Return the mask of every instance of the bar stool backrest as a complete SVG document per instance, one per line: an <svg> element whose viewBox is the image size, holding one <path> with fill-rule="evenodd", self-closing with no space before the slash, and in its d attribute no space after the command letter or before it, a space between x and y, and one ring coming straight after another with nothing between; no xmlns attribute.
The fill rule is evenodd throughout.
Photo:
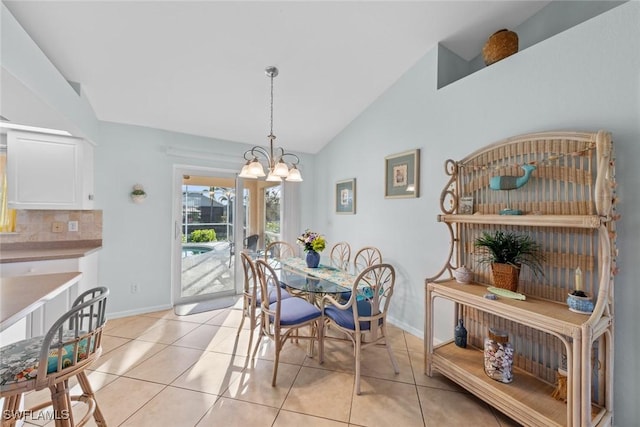
<svg viewBox="0 0 640 427"><path fill-rule="evenodd" d="M36 390L51 386L76 374L90 365L101 355L102 349L101 341L103 328L106 321L106 303L109 290L105 287L98 287L84 292L76 298L71 309L57 320L45 335L40 353L36 384Z"/></svg>

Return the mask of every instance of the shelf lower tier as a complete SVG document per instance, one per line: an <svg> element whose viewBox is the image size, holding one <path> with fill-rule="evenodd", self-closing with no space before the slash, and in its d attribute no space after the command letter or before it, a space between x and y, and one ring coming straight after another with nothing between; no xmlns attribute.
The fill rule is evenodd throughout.
<svg viewBox="0 0 640 427"><path fill-rule="evenodd" d="M487 292L487 285L475 283L461 284L452 279L433 282L426 284L434 297L441 297L490 313L494 314L543 331L576 338L581 336L581 329L584 323L589 321L593 317L569 311L565 304L528 296L525 301L500 297L496 300L491 300L483 297Z"/></svg>
<svg viewBox="0 0 640 427"><path fill-rule="evenodd" d="M526 426L535 426L544 427L568 425L567 418L567 404L551 397L554 387L514 367L514 379L512 383L504 384L490 378L484 373L483 362L483 352L477 349L471 348L462 349L450 343L435 349L432 358L432 367L480 398L515 420ZM592 412L595 422L601 409L594 407Z"/></svg>

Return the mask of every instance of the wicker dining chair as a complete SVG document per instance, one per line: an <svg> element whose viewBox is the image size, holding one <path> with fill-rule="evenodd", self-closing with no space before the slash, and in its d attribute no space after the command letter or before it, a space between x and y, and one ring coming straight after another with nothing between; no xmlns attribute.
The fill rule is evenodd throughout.
<svg viewBox="0 0 640 427"><path fill-rule="evenodd" d="M282 259L295 257L297 254L294 246L287 242L283 241L274 241L268 245L265 251L265 261L276 271L278 279L282 280L282 276L280 273L282 266L280 260ZM287 284L281 281L280 283L283 288L286 288L291 295L300 296L300 293L291 288L287 288ZM289 279L293 281L297 279Z"/></svg>
<svg viewBox="0 0 640 427"><path fill-rule="evenodd" d="M380 250L375 247L368 246L362 248L358 250L354 258L354 274L358 274L366 268L374 265L382 263L382 255Z"/></svg>
<svg viewBox="0 0 640 427"><path fill-rule="evenodd" d="M386 326L387 322L386 318L395 283L395 269L389 264L379 264L368 267L361 272L353 283L350 298L343 304L330 295L324 296L322 300L323 314L323 321L327 327L340 331L350 340L354 348L355 370L354 392L360 395L361 351L367 347L381 344L385 345L395 373L399 374L399 368L391 347L387 338Z"/></svg>
<svg viewBox="0 0 640 427"><path fill-rule="evenodd" d="M67 427L84 426L92 416L99 427L107 425L97 403L85 371L98 359L102 352L102 331L106 322L105 311L106 303L109 292L106 287L99 287L84 292L76 298L71 309L57 320L44 336L34 337L4 346L0 351L2 358L0 362L0 398L4 398L2 427L13 427L18 419L52 405L56 427ZM22 412L19 410L23 394L27 392L40 390L49 387L52 399ZM71 400L84 402L87 406L87 412L80 421L74 423ZM82 391L81 395L70 396L69 381L72 376L76 376Z"/></svg>
<svg viewBox="0 0 640 427"><path fill-rule="evenodd" d="M339 242L334 245L333 246L330 252L330 257L331 265L341 270L346 271L349 269L349 265L351 253L351 248L348 243L343 241L344 242Z"/></svg>
<svg viewBox="0 0 640 427"><path fill-rule="evenodd" d="M257 233L246 237L243 242L243 250L247 250L251 252L257 252L257 245L260 237ZM235 246L234 242L229 242L229 248L230 252L228 268L231 268L232 263L235 253Z"/></svg>
<svg viewBox="0 0 640 427"><path fill-rule="evenodd" d="M259 324L260 319L256 314L256 310L260 309L261 299L261 294L257 276L256 268L254 263L250 256L245 253L241 253L241 258L244 276L243 305L243 316L237 332L238 337L244 325L245 318L248 317L250 322L250 333L248 345L247 356L249 356L251 350L254 331ZM284 299L291 296L283 289L281 296ZM271 297L270 303L275 302L275 293L270 293Z"/></svg>
<svg viewBox="0 0 640 427"><path fill-rule="evenodd" d="M277 374L280 354L282 347L288 339L319 341L319 362L323 363L323 330L322 313L320 309L304 299L295 297L283 298L284 290L280 288L278 278L273 268L265 260L257 260L256 269L260 285L261 294L260 333L252 355L252 360L254 360L262 340L266 336L275 343L274 362L272 381L272 386L276 385ZM311 326L311 333L307 335L299 335L298 330L306 326Z"/></svg>
<svg viewBox="0 0 640 427"><path fill-rule="evenodd" d="M257 246L260 236L257 234L253 234L246 237L243 243L244 245L244 249L248 250L252 252L256 252L257 250Z"/></svg>
<svg viewBox="0 0 640 427"><path fill-rule="evenodd" d="M296 256L296 252L294 246L284 241L274 241L267 246L265 250L265 260L287 258Z"/></svg>

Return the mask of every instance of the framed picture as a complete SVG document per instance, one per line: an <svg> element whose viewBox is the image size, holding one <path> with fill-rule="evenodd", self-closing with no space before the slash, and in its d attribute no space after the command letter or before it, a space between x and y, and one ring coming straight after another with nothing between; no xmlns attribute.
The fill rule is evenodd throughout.
<svg viewBox="0 0 640 427"><path fill-rule="evenodd" d="M417 149L385 157L385 198L412 198L419 197L419 156L420 150Z"/></svg>
<svg viewBox="0 0 640 427"><path fill-rule="evenodd" d="M458 214L465 214L470 215L474 213L473 210L473 197L469 196L464 196L459 198Z"/></svg>
<svg viewBox="0 0 640 427"><path fill-rule="evenodd" d="M354 177L353 179L338 181L336 184L335 198L336 214L355 214L356 198L356 181Z"/></svg>

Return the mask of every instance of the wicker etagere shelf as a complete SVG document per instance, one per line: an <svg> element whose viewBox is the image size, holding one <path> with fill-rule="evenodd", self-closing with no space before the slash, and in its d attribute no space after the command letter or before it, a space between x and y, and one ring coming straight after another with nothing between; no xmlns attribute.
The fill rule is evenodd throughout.
<svg viewBox="0 0 640 427"><path fill-rule="evenodd" d="M442 193L440 204L442 212L437 219L446 225L450 234L450 245L446 265L434 277L426 279L425 354L425 373L430 376L435 369L525 426L604 426L613 424L613 277L615 273L615 168L610 134L604 131L592 132L547 132L523 135L498 142L475 152L459 161L447 160L444 169L450 178ZM545 250L544 277L538 277L524 268L521 273L518 291L526 295L526 301L504 298L491 300L484 297L492 283L489 266L477 263L474 241L482 232L511 231L530 235ZM505 385L488 377L483 371L483 342L489 326L507 330L514 349L514 381ZM434 304L438 298L454 302L455 316L450 330L461 317L468 331L468 347L460 349L451 342L435 342ZM581 268L584 284L583 289L594 297L595 309L589 314L571 312L566 305L567 294L573 291L576 267ZM491 176L520 176L525 163L536 166L527 183L511 192L491 190L489 184ZM567 371L566 402L552 398L559 368ZM457 283L452 272L463 265L473 270L473 281L467 284ZM523 211L523 215L499 215L506 207ZM461 199L465 199L466 214L458 214ZM472 213L468 213L468 204L472 203Z"/></svg>

